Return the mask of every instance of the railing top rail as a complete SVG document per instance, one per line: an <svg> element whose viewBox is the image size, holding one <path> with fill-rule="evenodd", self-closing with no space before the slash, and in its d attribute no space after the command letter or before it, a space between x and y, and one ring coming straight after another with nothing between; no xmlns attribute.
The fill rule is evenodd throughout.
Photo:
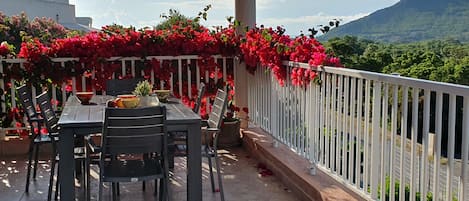
<svg viewBox="0 0 469 201"><path fill-rule="evenodd" d="M180 55L178 56L146 56L147 61L148 60L155 59L162 60L183 59L197 59L202 57L198 55ZM112 57L105 59L108 61L121 61L125 60L126 61L139 60L143 60L142 57ZM8 63L26 63L27 61L26 59L22 58L7 58L9 59L4 58L0 58L0 62L4 61ZM59 58L52 58L50 59L54 62L62 62L75 61L79 61L79 58L69 57L61 57ZM212 57L216 59L224 57L221 55L212 55Z"/></svg>
<svg viewBox="0 0 469 201"><path fill-rule="evenodd" d="M314 68L318 71L343 75L364 79L379 81L391 84L402 85L424 89L428 89L441 92L454 94L461 96L469 96L469 86L426 80L400 76L372 72L346 68L342 68L323 66L324 67ZM309 64L289 61L284 61L283 64L288 66L295 67L299 67L308 69L313 68Z"/></svg>

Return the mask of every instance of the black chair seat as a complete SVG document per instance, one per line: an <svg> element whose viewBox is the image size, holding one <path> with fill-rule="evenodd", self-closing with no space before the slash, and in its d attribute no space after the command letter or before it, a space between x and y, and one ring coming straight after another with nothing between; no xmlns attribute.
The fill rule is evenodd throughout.
<svg viewBox="0 0 469 201"><path fill-rule="evenodd" d="M160 164L159 159L147 159L145 160L116 160L108 161L104 163L104 170L103 181L108 182L133 182L158 179L163 177L157 175L163 175L163 168Z"/></svg>

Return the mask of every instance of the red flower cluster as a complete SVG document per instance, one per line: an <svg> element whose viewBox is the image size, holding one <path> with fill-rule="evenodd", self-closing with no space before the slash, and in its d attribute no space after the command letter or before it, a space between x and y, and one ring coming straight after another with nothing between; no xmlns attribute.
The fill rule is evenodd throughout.
<svg viewBox="0 0 469 201"><path fill-rule="evenodd" d="M282 86L286 76L286 69L282 65L282 61L288 59L286 52L287 45L291 40L288 35L283 35L283 31L279 26L276 31L271 28L256 28L251 30L246 33L245 42L240 45L241 52L246 63L249 72L254 72L257 67L258 62L263 66L267 67L271 69L274 75L279 81Z"/></svg>
<svg viewBox="0 0 469 201"><path fill-rule="evenodd" d="M7 43L1 43L0 46L0 57L3 56L8 56L6 55L10 54L11 51Z"/></svg>
<svg viewBox="0 0 469 201"><path fill-rule="evenodd" d="M87 72L94 71L98 75L95 81L96 87L100 86L104 87L103 79L107 79L116 69L105 61L107 58L120 56L129 57L193 55L198 55L206 58L215 55L220 54L226 56L233 56L237 53L239 41L233 28L218 29L217 31L212 31L202 26L195 27L191 26L184 26L180 23L167 30L146 30L136 31L131 28L126 28L118 29L114 26L104 27L102 32L92 32L82 36L77 36L69 38L53 40L50 46L46 46L37 39L27 43L23 43L20 52L18 56L27 59L29 63L25 68L29 73L28 77L33 80L38 79L48 79L52 78L52 81L57 83L65 81L72 76L79 75ZM79 58L79 63L71 64L68 68L58 68L51 63L49 59L56 57L74 57ZM162 80L169 81L169 72L158 65L155 61L150 61L145 70L148 74L150 68L155 70L155 74ZM206 68L215 69L212 64Z"/></svg>
<svg viewBox="0 0 469 201"><path fill-rule="evenodd" d="M288 60L298 62L308 63L313 67L323 65L342 66L337 58L328 56L325 52L325 49L316 39L303 36L300 36L293 39L289 36L283 34L285 30L278 26L276 30L270 28L260 28L253 29L246 33L245 43L240 44L240 48L243 58L247 65L249 72L254 72L258 63L259 63L263 66L270 68L279 82L279 84L283 86L286 78L286 70L282 63L283 60ZM294 85L305 86L310 83L308 82L316 77L316 73L311 72L313 70L305 70L293 69L291 76Z"/></svg>

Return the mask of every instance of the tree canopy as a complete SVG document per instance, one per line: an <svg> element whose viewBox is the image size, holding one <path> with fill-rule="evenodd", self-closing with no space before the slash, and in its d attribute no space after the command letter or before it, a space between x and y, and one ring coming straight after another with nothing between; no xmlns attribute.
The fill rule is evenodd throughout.
<svg viewBox="0 0 469 201"><path fill-rule="evenodd" d="M398 73L404 76L460 84L469 85L469 44L465 44L455 40L437 40L400 44L381 43L350 36L346 36L341 38L333 38L326 42L325 45L328 51L333 53L338 56L346 67L363 70L386 73Z"/></svg>

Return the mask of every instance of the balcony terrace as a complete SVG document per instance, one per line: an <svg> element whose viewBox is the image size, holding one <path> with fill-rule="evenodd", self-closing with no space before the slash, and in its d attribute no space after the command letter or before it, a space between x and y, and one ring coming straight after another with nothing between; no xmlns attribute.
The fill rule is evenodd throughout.
<svg viewBox="0 0 469 201"><path fill-rule="evenodd" d="M424 200L469 200L468 156L469 138L469 87L463 86L341 68L317 67L318 79L308 87L293 86L291 78L287 78L282 87L270 73L258 71L249 75L234 58L214 56L220 74L200 76L202 71L196 62L197 56L159 56L146 58L171 61L173 70L170 76L171 90L191 97L193 93L188 88L206 81L226 80L233 75L237 95L243 95L248 102L250 127L244 130L244 149L230 149L223 154L223 167L227 198L246 200L297 200L358 199L379 200L383 197L392 200L406 200L413 198ZM12 158L2 156L0 174L2 181L1 195L14 200L41 200L47 186L47 162L43 162L40 180L35 184L36 188L30 196L23 195L25 157L20 155ZM139 64L141 58L110 58L109 62L117 62L121 66L112 77L127 75L137 77L145 75ZM90 88L89 77L72 77L70 92L66 92L66 85L50 85L53 99L65 100L68 93ZM184 174L184 161L179 161L172 182L176 201L185 196L180 174ZM0 62L2 71L18 67L23 68L27 61L19 59L7 59ZM261 178L255 166L260 163L264 164L274 172L274 177ZM142 195L146 201L149 195L140 193L139 185L128 186L130 200ZM284 65L289 71L295 68L311 68L308 64L284 61ZM204 175L204 200L218 199L211 193ZM2 96L11 99L12 107L16 105L14 87ZM53 61L63 66L75 58L58 58ZM148 79L153 83L157 83L152 70ZM247 82L238 82L241 75ZM103 93L93 87L94 93ZM382 186L386 186L386 190L382 192ZM4 141L0 146L6 146Z"/></svg>
<svg viewBox="0 0 469 201"><path fill-rule="evenodd" d="M202 81L213 80L225 80L233 75L237 92L247 97L250 126L245 131L243 148L230 149L223 154L223 170L227 199L256 200L286 200L359 199L379 200L381 196L391 200L405 200L418 197L429 200L469 200L468 156L469 138L469 87L341 68L322 67L317 69L319 80L307 87L293 86L289 77L282 87L269 72L256 71L253 75L239 70L241 65L233 58L215 56L215 62L219 64L221 75L200 77L200 69L196 62L197 56L179 56L175 57L151 57L173 62L170 80L172 90L182 94L193 95L181 83L197 85ZM0 174L2 181L1 196L14 200L42 200L47 186L48 163L43 161L39 179L29 197L23 195L24 175L26 156L5 157L3 153ZM140 58L123 58L110 58L122 66L116 73L115 77L127 74L139 77L144 73L139 66ZM178 199L184 197L183 181L178 175L184 174L184 161L180 160L172 180L174 196ZM88 88L89 77L72 77L70 94ZM50 85L53 99L64 100L67 94L64 86ZM19 59L6 59L0 66L2 70L23 66L26 61ZM133 199L140 195L146 200L149 195L141 193L140 185L130 185L128 198ZM263 178L256 167L260 162L273 170L274 176ZM204 200L217 200L217 195L211 193L204 171ZM284 65L290 70L294 67L311 68L306 64L285 61ZM9 97L13 108L16 104L15 91L12 87L3 97ZM74 58L59 58L54 60L63 66ZM240 72L247 79L247 83L239 84ZM1 142L2 150L7 153L6 142ZM149 79L152 83L156 82L151 71ZM387 186L386 191L381 191L381 186ZM94 93L103 93L93 88Z"/></svg>

